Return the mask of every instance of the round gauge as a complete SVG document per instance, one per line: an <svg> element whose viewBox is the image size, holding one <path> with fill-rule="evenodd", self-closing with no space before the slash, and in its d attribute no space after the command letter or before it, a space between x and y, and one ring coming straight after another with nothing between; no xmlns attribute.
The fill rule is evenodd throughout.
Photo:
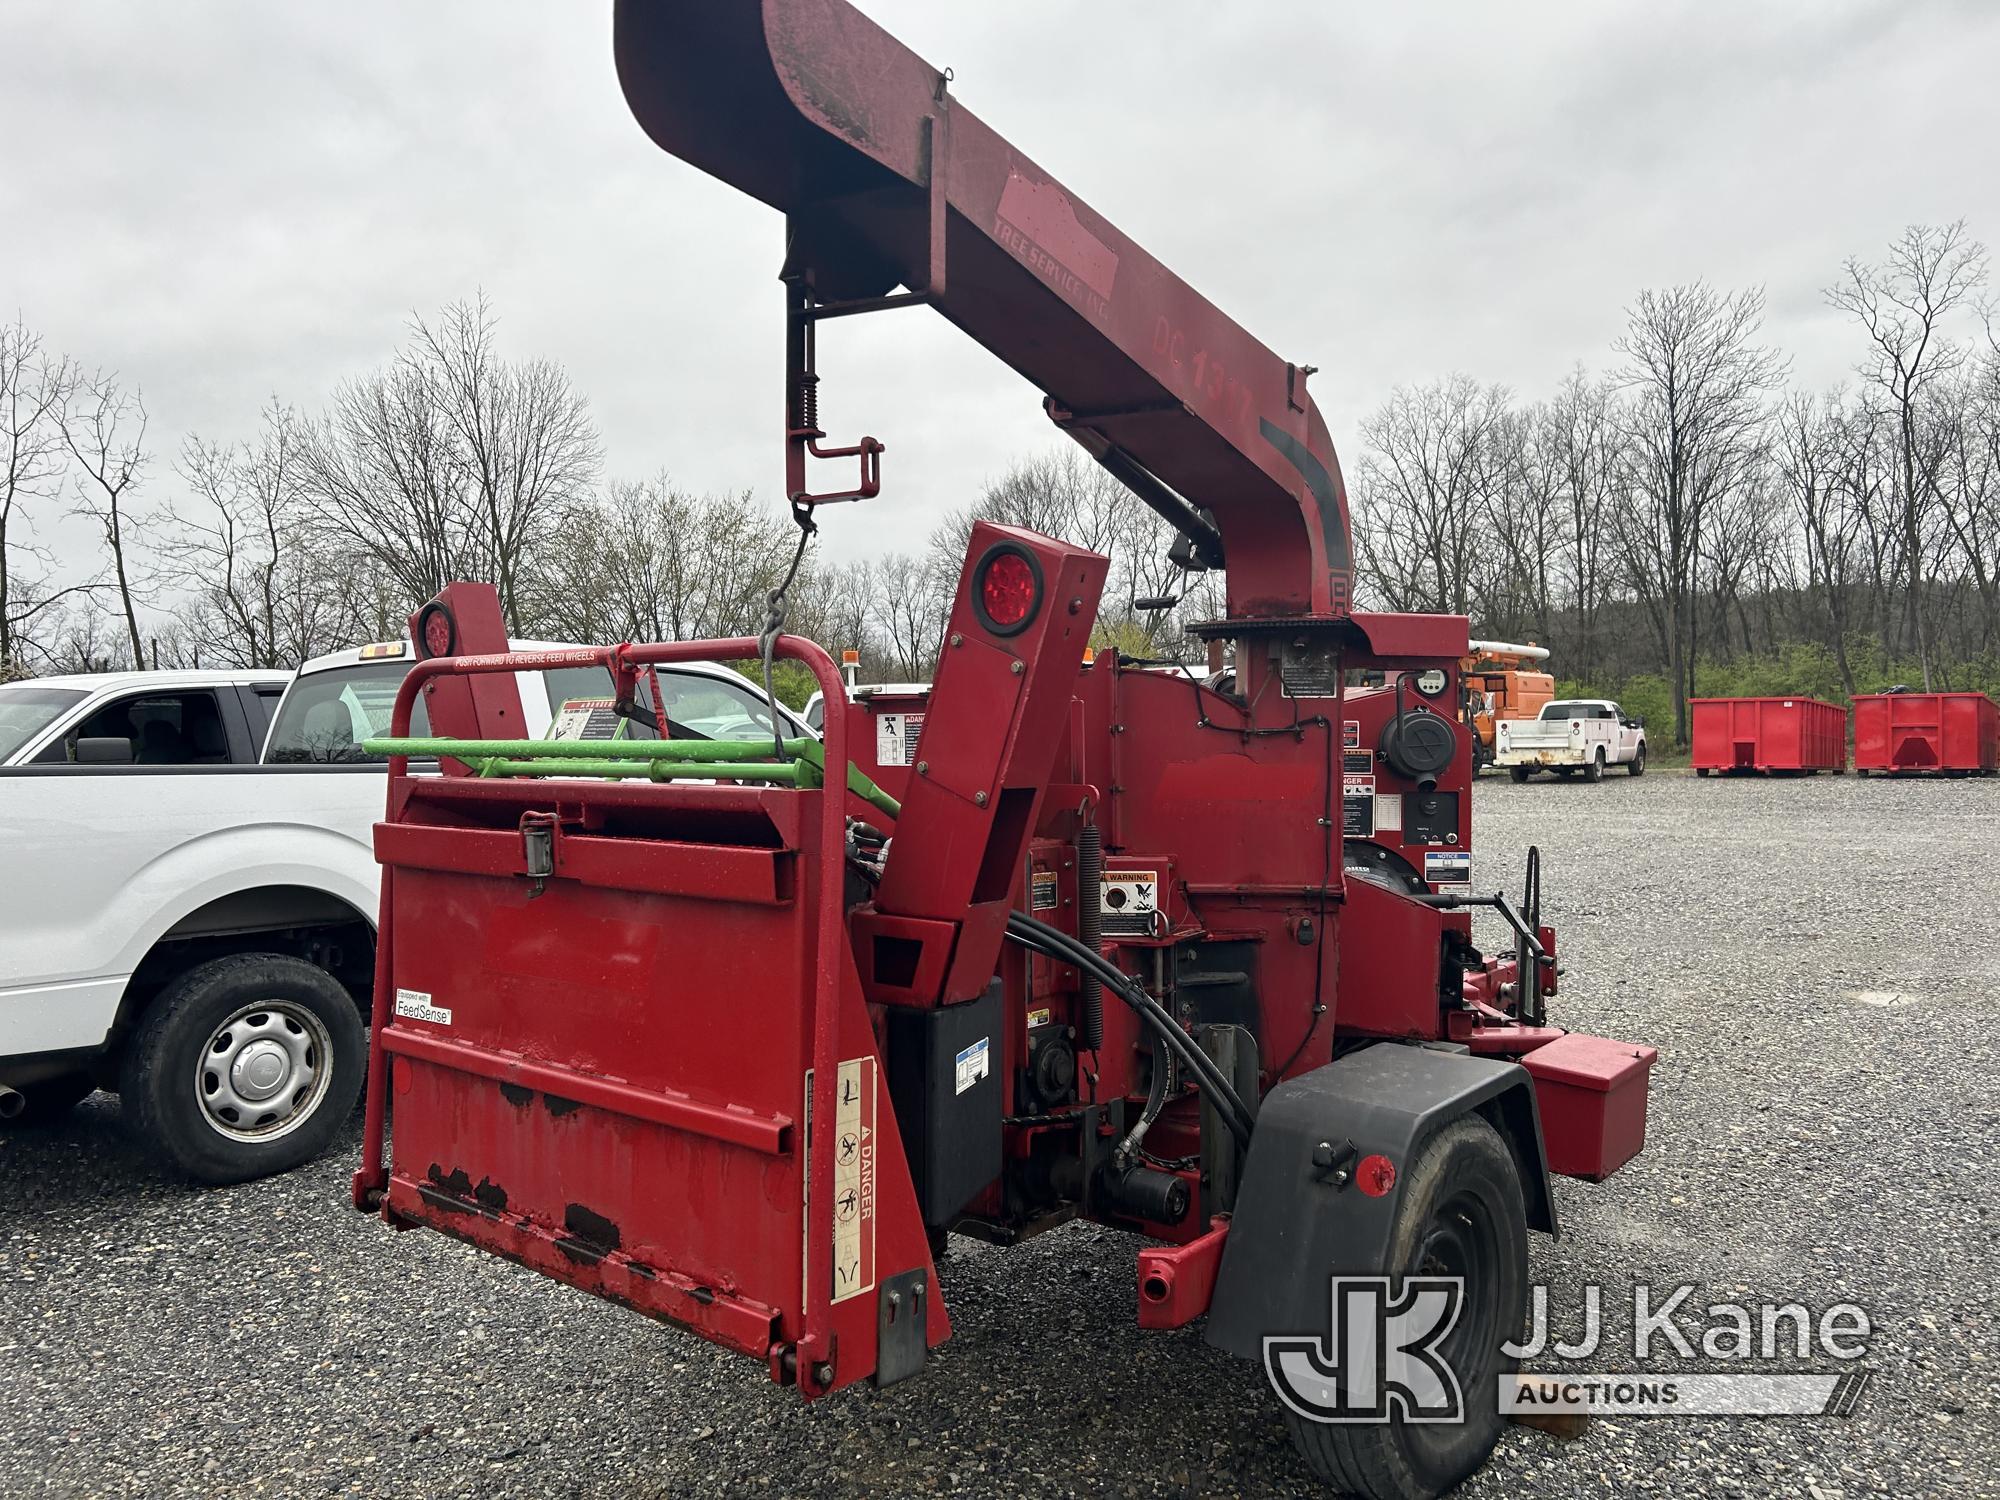
<svg viewBox="0 0 2000 1500"><path fill-rule="evenodd" d="M1448 681L1446 672L1440 668L1432 668L1419 673L1415 678L1415 686L1420 693L1427 697L1436 697L1445 691Z"/></svg>

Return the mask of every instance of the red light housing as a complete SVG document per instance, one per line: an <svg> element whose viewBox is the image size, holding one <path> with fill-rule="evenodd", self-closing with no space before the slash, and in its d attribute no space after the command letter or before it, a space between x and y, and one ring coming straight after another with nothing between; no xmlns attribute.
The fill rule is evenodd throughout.
<svg viewBox="0 0 2000 1500"><path fill-rule="evenodd" d="M424 606L418 615L416 636L421 652L428 658L448 656L454 653L456 645L456 623L449 609L440 601L432 601Z"/></svg>
<svg viewBox="0 0 2000 1500"><path fill-rule="evenodd" d="M1393 1162L1383 1154L1375 1153L1362 1158L1355 1168L1355 1184L1365 1194L1372 1197L1385 1196L1395 1185L1397 1173Z"/></svg>
<svg viewBox="0 0 2000 1500"><path fill-rule="evenodd" d="M1000 543L989 549L975 569L972 599L980 624L996 635L1009 636L1024 630L1039 613L1043 585L1039 562L1026 550L1012 543Z"/></svg>

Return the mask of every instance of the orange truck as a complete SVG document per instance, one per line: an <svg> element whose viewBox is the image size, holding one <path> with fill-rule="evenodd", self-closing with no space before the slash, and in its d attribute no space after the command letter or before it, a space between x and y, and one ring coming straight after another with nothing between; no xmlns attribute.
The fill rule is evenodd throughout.
<svg viewBox="0 0 2000 1500"><path fill-rule="evenodd" d="M1494 762L1496 721L1502 719L1533 719L1553 697L1554 677L1536 667L1548 659L1549 649L1537 646L1473 640L1461 664L1462 701L1461 718L1473 736L1474 772Z"/></svg>

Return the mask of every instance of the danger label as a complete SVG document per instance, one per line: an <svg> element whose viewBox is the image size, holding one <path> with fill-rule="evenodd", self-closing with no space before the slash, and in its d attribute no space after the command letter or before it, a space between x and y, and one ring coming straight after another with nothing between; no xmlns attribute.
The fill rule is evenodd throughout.
<svg viewBox="0 0 2000 1500"><path fill-rule="evenodd" d="M833 1242L833 1301L837 1302L873 1290L876 1283L876 1059L871 1056L841 1062L838 1070L834 1119Z"/></svg>
<svg viewBox="0 0 2000 1500"><path fill-rule="evenodd" d="M450 1009L433 1005L431 993L399 988L396 992L394 1011L397 1017L421 1021L436 1025L448 1026L452 1024L453 1014Z"/></svg>
<svg viewBox="0 0 2000 1500"><path fill-rule="evenodd" d="M912 764L925 716L921 713L884 713L875 716L876 760L879 766L908 766Z"/></svg>

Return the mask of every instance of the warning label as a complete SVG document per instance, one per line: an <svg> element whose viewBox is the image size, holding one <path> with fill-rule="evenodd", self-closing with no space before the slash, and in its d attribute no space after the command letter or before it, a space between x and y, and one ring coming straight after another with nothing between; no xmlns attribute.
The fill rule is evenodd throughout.
<svg viewBox="0 0 2000 1500"><path fill-rule="evenodd" d="M871 1056L842 1062L839 1066L836 1091L833 1200L833 1287L831 1300L837 1302L875 1289L876 1207L875 1195L876 1059Z"/></svg>
<svg viewBox="0 0 2000 1500"><path fill-rule="evenodd" d="M875 716L876 760L880 766L907 766L912 764L925 716L921 713L884 713Z"/></svg>
<svg viewBox="0 0 2000 1500"><path fill-rule="evenodd" d="M1058 904L1058 882L1056 872L1037 870L1031 873L1031 911L1054 910Z"/></svg>
<svg viewBox="0 0 2000 1500"><path fill-rule="evenodd" d="M396 992L395 1013L398 1017L417 1020L437 1025L448 1026L452 1025L453 1013L449 1008L434 1006L431 993L399 988Z"/></svg>
<svg viewBox="0 0 2000 1500"><path fill-rule="evenodd" d="M1356 751L1360 749L1360 722L1356 720L1344 720L1343 725L1343 751Z"/></svg>
<svg viewBox="0 0 2000 1500"><path fill-rule="evenodd" d="M1116 936L1153 936L1158 908L1159 879L1157 870L1106 871L1102 878L1100 888L1100 904L1103 933Z"/></svg>
<svg viewBox="0 0 2000 1500"><path fill-rule="evenodd" d="M1027 1013L1027 1024L1030 1029L1049 1024L1052 1018L1052 1010L1049 1006L1030 1009Z"/></svg>
<svg viewBox="0 0 2000 1500"><path fill-rule="evenodd" d="M558 740L583 741L609 741L617 738L620 723L614 699L609 698L568 699L563 703L550 732L550 738Z"/></svg>

